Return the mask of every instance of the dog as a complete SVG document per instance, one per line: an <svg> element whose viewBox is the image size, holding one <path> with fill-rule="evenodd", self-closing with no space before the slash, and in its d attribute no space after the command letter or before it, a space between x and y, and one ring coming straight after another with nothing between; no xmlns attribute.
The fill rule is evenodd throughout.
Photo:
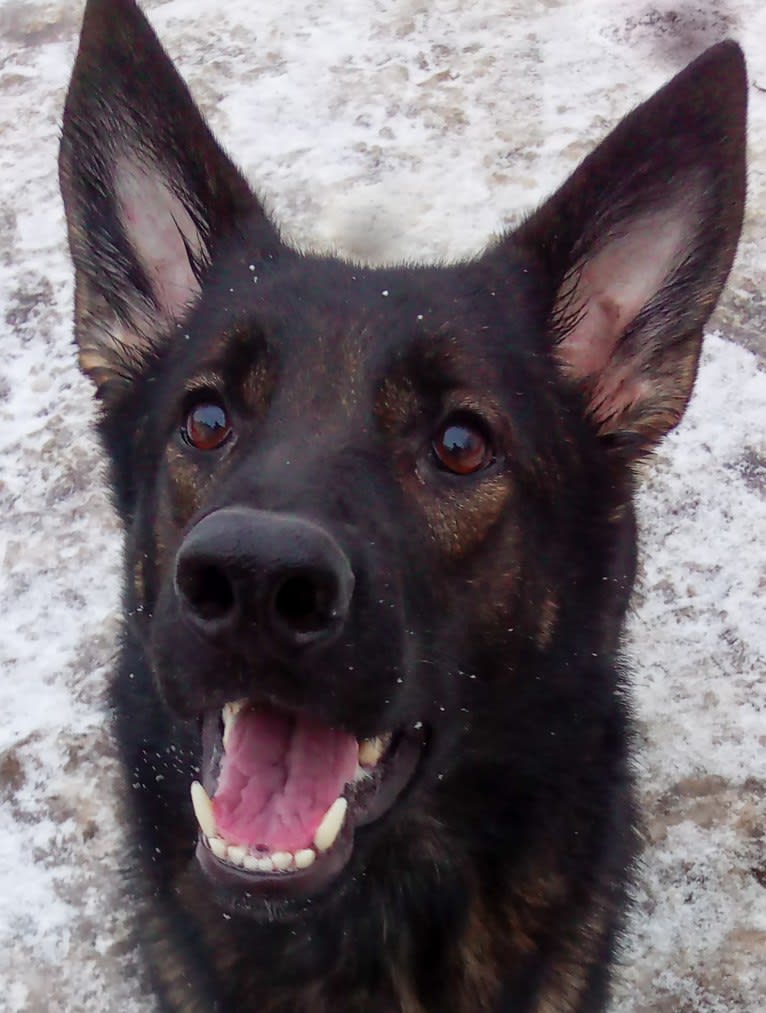
<svg viewBox="0 0 766 1013"><path fill-rule="evenodd" d="M139 932L156 993L165 1010L294 1013L594 1013L606 1010L637 849L629 678L619 645L636 569L635 467L681 418L693 387L704 326L724 286L738 242L745 198L746 77L742 52L733 41L715 45L620 123L546 203L474 259L448 265L371 267L291 249L214 137L134 0L89 0L64 115L59 168L75 276L75 330L81 368L95 383L114 499L125 529L124 632L111 697L122 764Z"/></svg>

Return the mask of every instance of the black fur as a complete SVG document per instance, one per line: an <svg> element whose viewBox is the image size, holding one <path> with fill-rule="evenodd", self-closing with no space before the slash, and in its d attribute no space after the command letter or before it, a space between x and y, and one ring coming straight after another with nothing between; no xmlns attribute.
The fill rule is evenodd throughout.
<svg viewBox="0 0 766 1013"><path fill-rule="evenodd" d="M133 0L90 0L64 118L61 175L77 282L77 334L82 366L97 384L115 499L126 531L125 624L120 664L112 690L142 906L139 928L159 994L167 1009L393 1013L597 1013L605 1007L635 844L628 686L620 656L620 634L635 574L634 465L679 419L691 392L703 327L723 286L736 248L744 202L745 79L741 52L732 42L716 46L620 124L550 201L476 260L445 267L367 268L285 247L250 189L213 140L179 78ZM197 831L188 792L203 763L199 718L243 696L365 737L422 725L425 738L416 772L389 811L357 832L348 864L319 887L268 893L208 878L195 858ZM217 449L188 446L188 414L200 401L225 409L233 434ZM310 561L312 574L274 620L262 576ZM486 448L480 467L460 475L439 458L449 425ZM201 557L225 588L198 587ZM321 611L325 583L334 609Z"/></svg>

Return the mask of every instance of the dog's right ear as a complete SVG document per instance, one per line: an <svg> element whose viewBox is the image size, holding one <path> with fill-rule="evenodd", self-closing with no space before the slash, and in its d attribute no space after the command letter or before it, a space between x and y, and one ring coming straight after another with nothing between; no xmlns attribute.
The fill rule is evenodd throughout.
<svg viewBox="0 0 766 1013"><path fill-rule="evenodd" d="M184 84L134 0L89 0L86 6L80 44L65 107L59 167L71 252L75 267L75 324L81 369L96 383L99 396L107 400L130 384L160 340L182 320L199 293L201 281L221 241L246 227L249 243L262 257L274 256L281 242L247 183L216 142Z"/></svg>

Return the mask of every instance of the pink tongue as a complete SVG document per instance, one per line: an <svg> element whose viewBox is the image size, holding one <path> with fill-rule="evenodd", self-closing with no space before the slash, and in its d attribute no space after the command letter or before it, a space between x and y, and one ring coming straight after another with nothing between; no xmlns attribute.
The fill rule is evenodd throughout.
<svg viewBox="0 0 766 1013"><path fill-rule="evenodd" d="M222 760L218 786L212 802L218 833L228 842L256 849L293 852L310 846L322 817L355 774L358 752L358 741L349 734L322 726L303 715L297 716L264 708L248 708L239 713Z"/></svg>

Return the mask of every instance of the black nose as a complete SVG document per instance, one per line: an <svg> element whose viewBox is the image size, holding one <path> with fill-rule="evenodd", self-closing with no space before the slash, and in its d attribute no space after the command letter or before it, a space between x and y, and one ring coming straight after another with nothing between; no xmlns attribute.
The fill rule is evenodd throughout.
<svg viewBox="0 0 766 1013"><path fill-rule="evenodd" d="M191 530L180 547L176 560L175 585L181 611L186 621L207 638L230 643L235 648L257 639L262 649L279 654L294 654L335 638L346 622L355 580L348 558L331 534L313 522L298 517L235 506L210 513Z"/></svg>

